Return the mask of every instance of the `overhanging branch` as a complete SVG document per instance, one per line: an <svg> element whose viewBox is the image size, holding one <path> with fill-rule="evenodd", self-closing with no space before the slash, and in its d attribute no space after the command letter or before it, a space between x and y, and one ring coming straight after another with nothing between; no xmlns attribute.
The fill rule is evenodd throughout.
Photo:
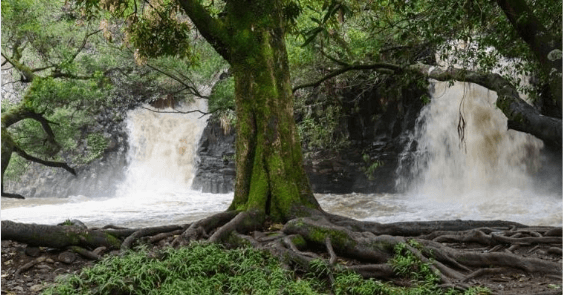
<svg viewBox="0 0 563 295"><path fill-rule="evenodd" d="M230 60L230 51L227 45L228 41L228 36L221 20L212 17L202 4L197 0L179 0L178 2L184 11L189 17L203 36L224 59L228 61Z"/></svg>
<svg viewBox="0 0 563 295"><path fill-rule="evenodd" d="M5 60L11 64L21 73L23 77L25 82L32 82L36 75L34 74L32 69L18 61L17 59L9 57L3 53L2 51L1 56L5 58Z"/></svg>
<svg viewBox="0 0 563 295"><path fill-rule="evenodd" d="M477 84L496 92L498 96L496 106L504 113L508 120L508 128L531 134L544 141L545 144L559 150L561 149L562 141L562 123L561 119L544 116L536 109L521 99L516 88L509 82L498 74L477 72L464 69L452 68L444 69L420 63L405 67L393 64L385 63L374 63L376 64L346 66L334 71L314 82L297 86L293 88L293 92L300 89L310 87L316 87L325 81L349 71L358 70L374 70L393 74L408 71L412 71L421 74L426 77L441 81L446 81L453 80Z"/></svg>
<svg viewBox="0 0 563 295"><path fill-rule="evenodd" d="M164 71L158 68L147 63L146 66L172 79L176 81L182 85L187 89L191 91L191 93L198 97L208 99L208 97L203 95L198 91L196 87L189 85L183 81L183 80L172 74Z"/></svg>
<svg viewBox="0 0 563 295"><path fill-rule="evenodd" d="M328 80L349 71L360 70L375 70L377 71L391 74L403 71L404 69L400 66L394 64L386 63L374 63L376 64L358 65L352 65L343 67L334 71L330 73L318 80L314 82L306 84L301 85L294 87L292 91L294 92L300 89L311 87L316 87Z"/></svg>
<svg viewBox="0 0 563 295"><path fill-rule="evenodd" d="M145 107L143 106L139 106L140 108L145 109L152 112L159 113L166 113L179 114L183 114L198 113L202 114L202 117L206 115L208 115L213 113L215 112L205 112L198 109L189 111L180 111L173 108L172 107L173 111L162 111Z"/></svg>
<svg viewBox="0 0 563 295"><path fill-rule="evenodd" d="M541 115L539 111L521 99L516 88L508 81L498 74L477 72L464 69L452 68L445 69L423 64L416 64L409 67L409 69L420 73L430 78L442 81L454 80L458 81L474 83L482 86L496 92L498 97L495 105L504 113L508 120L508 128L531 134L544 141L544 143L559 150L561 149L562 141L562 121L559 119Z"/></svg>

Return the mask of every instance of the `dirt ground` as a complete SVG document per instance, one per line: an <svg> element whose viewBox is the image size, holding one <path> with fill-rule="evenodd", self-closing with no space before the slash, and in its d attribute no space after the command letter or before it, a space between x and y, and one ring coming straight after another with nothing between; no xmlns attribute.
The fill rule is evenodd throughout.
<svg viewBox="0 0 563 295"><path fill-rule="evenodd" d="M46 248L27 248L25 244L9 241L1 241L1 294L12 295L27 295L40 294L45 287L53 283L55 279L79 272L83 267L95 264L75 253ZM553 277L540 274L533 274L515 271L502 271L495 273L487 274L468 281L469 284L474 286L478 285L487 287L497 294L535 294L549 295L562 294L562 277ZM561 262L561 256L545 253L541 247L528 246L518 249L517 254ZM460 246L468 251L488 251L488 248L476 244ZM27 270L21 270L16 274L20 268L33 261L37 262Z"/></svg>

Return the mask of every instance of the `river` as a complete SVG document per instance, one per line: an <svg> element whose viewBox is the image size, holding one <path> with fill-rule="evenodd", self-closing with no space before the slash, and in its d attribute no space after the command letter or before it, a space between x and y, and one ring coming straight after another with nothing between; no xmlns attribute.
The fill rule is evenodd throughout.
<svg viewBox="0 0 563 295"><path fill-rule="evenodd" d="M411 136L411 144L416 144L416 152L406 152L397 185L401 194L317 194L316 196L324 210L362 220L385 222L458 219L490 220L503 219L531 225L562 225L562 208L560 163L551 163L541 151L544 147L542 142L528 135L506 129L506 117L493 106L497 94L475 85L456 82L451 88L445 83L433 82L431 87L432 101L421 112L418 126ZM82 195L59 198L29 198L25 200L2 199L1 219L31 223L56 224L68 219L79 219L89 226L103 226L108 224L131 227L151 226L188 223L226 209L234 194L208 194L189 189L194 173L195 150L207 119L199 114L161 114L138 108L128 114L127 122L129 138L128 161L125 173L126 177L113 196L97 197ZM546 176L544 165L553 165L559 174ZM195 108L205 108L201 101Z"/></svg>

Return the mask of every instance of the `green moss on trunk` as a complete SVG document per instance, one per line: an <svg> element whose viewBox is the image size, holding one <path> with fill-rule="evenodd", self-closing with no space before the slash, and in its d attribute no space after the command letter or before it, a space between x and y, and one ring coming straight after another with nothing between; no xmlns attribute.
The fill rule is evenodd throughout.
<svg viewBox="0 0 563 295"><path fill-rule="evenodd" d="M252 10L234 0L227 6L227 28L231 33L231 56L230 61L235 80L236 111L238 115L236 149L237 173L235 187L235 196L230 209L243 210L263 210L273 221L282 222L294 217L301 207L320 209L312 193L308 179L303 168L301 148L293 116L293 97L289 76L289 69L284 39L282 8L280 1L264 1L254 4Z"/></svg>

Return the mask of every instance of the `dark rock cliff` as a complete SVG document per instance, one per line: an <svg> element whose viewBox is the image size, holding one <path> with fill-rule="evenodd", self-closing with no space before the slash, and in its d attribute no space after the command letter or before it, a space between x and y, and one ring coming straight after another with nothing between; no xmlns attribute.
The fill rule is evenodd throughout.
<svg viewBox="0 0 563 295"><path fill-rule="evenodd" d="M345 134L350 144L345 148L337 151L317 150L305 150L305 167L314 191L320 193L344 193L357 192L361 193L394 192L397 167L400 155L404 150L423 104L420 97L426 92L414 86L395 91L393 96L381 88L364 89L356 88L342 93L342 109L344 113L339 123L338 132ZM219 123L211 119L203 134L199 145L197 171L192 188L203 192L224 193L233 190L234 180L234 143L235 137L233 133L225 135ZM382 164L368 176L366 172L369 166L377 161ZM302 115L296 114L297 122Z"/></svg>
<svg viewBox="0 0 563 295"><path fill-rule="evenodd" d="M391 83L387 87L395 86L397 91L390 92L385 87L374 87L370 89L351 89L343 94L344 99L342 104L345 115L340 126L350 142L350 146L338 152L321 152L314 156L307 159L306 166L313 187L316 192L325 192L346 193L353 192L370 193L395 192L395 181L398 176L396 171L401 155L409 141L409 136L414 129L416 121L423 105L421 97L426 92L414 86L399 88ZM368 167L379 161L379 166L370 172Z"/></svg>
<svg viewBox="0 0 563 295"><path fill-rule="evenodd" d="M192 183L192 189L204 192L217 193L227 193L233 191L234 186L235 170L234 156L235 152L234 148L235 136L234 131L225 132L218 121L212 117L203 132L197 151L198 158L196 162L197 171L194 179Z"/></svg>

